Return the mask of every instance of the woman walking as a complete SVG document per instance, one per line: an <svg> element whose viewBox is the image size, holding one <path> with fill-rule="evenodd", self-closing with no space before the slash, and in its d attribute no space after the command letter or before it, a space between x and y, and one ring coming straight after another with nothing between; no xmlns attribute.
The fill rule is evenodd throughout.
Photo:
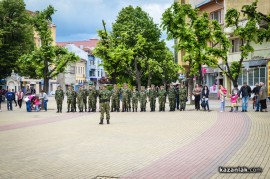
<svg viewBox="0 0 270 179"><path fill-rule="evenodd" d="M201 95L202 96L202 100L204 100L205 104L203 108L204 108L204 111L206 111L206 106L209 113L210 112L209 107L209 101L208 103L209 95L209 90L208 86L205 85L203 88Z"/></svg>
<svg viewBox="0 0 270 179"><path fill-rule="evenodd" d="M200 110L200 101L201 91L202 91L198 84L196 84L194 89L193 90L193 94L195 97L195 108L197 111Z"/></svg>

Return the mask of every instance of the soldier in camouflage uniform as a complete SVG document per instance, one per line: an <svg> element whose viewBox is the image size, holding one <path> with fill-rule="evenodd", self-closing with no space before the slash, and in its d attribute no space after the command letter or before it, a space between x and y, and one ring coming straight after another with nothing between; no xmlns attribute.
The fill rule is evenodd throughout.
<svg viewBox="0 0 270 179"><path fill-rule="evenodd" d="M167 94L166 89L165 91L163 84L160 88L159 93L158 91L159 101L159 111L164 111L165 113L165 101Z"/></svg>
<svg viewBox="0 0 270 179"><path fill-rule="evenodd" d="M140 98L140 103L141 111L139 112L146 112L146 108L147 96L147 92L145 91L145 87L143 86L142 85L140 93L139 96L140 94L139 100Z"/></svg>
<svg viewBox="0 0 270 179"><path fill-rule="evenodd" d="M181 110L185 111L186 104L187 98L187 90L185 86L183 85L185 84L181 84L181 87L179 89L179 93L180 107L180 111L183 111Z"/></svg>
<svg viewBox="0 0 270 179"><path fill-rule="evenodd" d="M106 116L107 124L110 124L109 119L110 121L110 103L111 91L110 91L104 86L102 86L100 91L99 94L100 103L101 111L100 123L98 124L103 124L104 117L104 113L106 113Z"/></svg>
<svg viewBox="0 0 270 179"><path fill-rule="evenodd" d="M69 89L66 91L67 101L68 111L66 112L71 112L73 108L72 108L73 94L72 88L74 87L70 86L69 85Z"/></svg>
<svg viewBox="0 0 270 179"><path fill-rule="evenodd" d="M96 107L98 92L95 88L94 86L89 86L88 97L88 112L96 112Z"/></svg>
<svg viewBox="0 0 270 179"><path fill-rule="evenodd" d="M76 103L77 93L74 89L73 87L72 90L72 105L71 110L72 112L76 112L77 106L76 108Z"/></svg>
<svg viewBox="0 0 270 179"><path fill-rule="evenodd" d="M82 91L83 89L83 101L85 112L87 112L87 103L88 89L87 91L86 87L83 87Z"/></svg>
<svg viewBox="0 0 270 179"><path fill-rule="evenodd" d="M57 105L57 113L60 113L58 112L62 113L62 105L64 98L64 93L62 89L61 90L61 86L58 86L56 91L55 92L55 98Z"/></svg>
<svg viewBox="0 0 270 179"><path fill-rule="evenodd" d="M80 87L78 92L77 95L77 101L79 112L83 112L83 108L84 104L83 99L84 91L82 90L85 90L81 87Z"/></svg>
<svg viewBox="0 0 270 179"><path fill-rule="evenodd" d="M130 95L131 97L130 93L131 94L130 90L127 85L128 84L124 83L124 87L121 91L122 95L122 112L128 112L129 106L130 106L129 101Z"/></svg>
<svg viewBox="0 0 270 179"><path fill-rule="evenodd" d="M111 107L111 112L117 111L118 112L119 112L120 104L120 91L117 86L115 83L114 88L112 91Z"/></svg>
<svg viewBox="0 0 270 179"><path fill-rule="evenodd" d="M135 109L136 113L137 111L138 105L139 93L136 89L136 87L133 87L133 91L131 95L132 105L132 109L133 113Z"/></svg>
<svg viewBox="0 0 270 179"><path fill-rule="evenodd" d="M175 111L176 94L174 86L171 84L169 90L168 91L168 95L169 101L170 111Z"/></svg>
<svg viewBox="0 0 270 179"><path fill-rule="evenodd" d="M154 112L155 111L156 99L157 95L155 87L156 86L152 84L150 89L148 91L148 97L149 99L151 112Z"/></svg>

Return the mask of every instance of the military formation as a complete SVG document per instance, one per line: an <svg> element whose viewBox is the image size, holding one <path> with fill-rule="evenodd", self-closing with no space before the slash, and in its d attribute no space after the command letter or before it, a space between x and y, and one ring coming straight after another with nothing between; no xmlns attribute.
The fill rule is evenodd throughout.
<svg viewBox="0 0 270 179"><path fill-rule="evenodd" d="M153 112L156 110L156 100L158 97L159 107L159 111L165 112L165 105L167 97L169 101L169 111L175 111L176 108L184 111L186 106L187 96L187 90L185 86L181 84L180 88L176 88L172 83L167 90L164 86L156 87L152 85L145 90L145 87L141 87L141 91L138 91L135 86L131 91L126 82L121 89L116 85L114 85L112 90L107 89L107 86L101 85L98 91L95 86L89 86L88 90L82 86L78 88L80 89L76 92L72 86L69 86L67 91L64 93L60 86L58 88L55 93L55 98L57 105L57 113L62 113L62 104L64 99L64 95L66 93L67 101L67 112L77 112L77 106L78 108L78 112L88 112L96 112L97 108L97 98L99 98L99 104L101 115L99 124L103 124L105 113L106 117L107 124L110 124L110 112L120 112L120 99L122 102L122 112L132 112L137 112L140 106L140 112L146 112L146 103L149 102L150 106L150 111ZM180 107L176 105L180 105Z"/></svg>

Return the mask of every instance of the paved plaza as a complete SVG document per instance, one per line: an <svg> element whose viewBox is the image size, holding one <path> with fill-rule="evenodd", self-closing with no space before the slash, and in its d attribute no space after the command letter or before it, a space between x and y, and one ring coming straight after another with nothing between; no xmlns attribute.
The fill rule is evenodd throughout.
<svg viewBox="0 0 270 179"><path fill-rule="evenodd" d="M15 107L12 113L6 109L6 103L2 103L2 111L0 115L0 179L29 179L40 178L44 179L95 178L130 178L155 179L210 178L270 178L270 113L254 112L249 106L249 112L243 113L218 112L218 100L210 101L211 112L195 111L193 105L187 105L187 111L168 112L168 103L166 103L166 112L149 112L149 103L147 103L147 112L115 112L111 113L111 124L98 125L100 113L66 113L66 102L64 102L63 114L56 113L56 107L54 99L50 97L48 103L49 111L27 113L24 103L22 109ZM220 167L247 167L258 173L220 173ZM256 169L253 167L261 167Z"/></svg>

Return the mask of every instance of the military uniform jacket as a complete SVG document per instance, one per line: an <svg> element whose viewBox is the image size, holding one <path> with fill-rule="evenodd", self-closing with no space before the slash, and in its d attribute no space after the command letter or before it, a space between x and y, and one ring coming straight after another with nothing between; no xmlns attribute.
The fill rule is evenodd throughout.
<svg viewBox="0 0 270 179"><path fill-rule="evenodd" d="M84 91L83 90L79 90L77 94L77 98L78 100L82 100L84 95Z"/></svg>
<svg viewBox="0 0 270 179"><path fill-rule="evenodd" d="M84 96L82 96L84 100L86 100L88 95L88 93L87 89L83 89L82 91L83 95Z"/></svg>
<svg viewBox="0 0 270 179"><path fill-rule="evenodd" d="M148 97L151 98L156 98L157 97L157 93L155 89L149 89L148 93Z"/></svg>
<svg viewBox="0 0 270 179"><path fill-rule="evenodd" d="M69 90L67 92L66 90L67 99L72 100L73 98L73 91Z"/></svg>
<svg viewBox="0 0 270 179"><path fill-rule="evenodd" d="M88 94L89 98L94 99L96 99L98 95L98 91L96 89L92 89L88 91Z"/></svg>
<svg viewBox="0 0 270 179"><path fill-rule="evenodd" d="M120 90L118 89L112 89L112 98L120 98Z"/></svg>
<svg viewBox="0 0 270 179"><path fill-rule="evenodd" d="M167 93L165 89L161 89L163 90L160 90L158 94L159 98L159 99L163 99L166 98Z"/></svg>
<svg viewBox="0 0 270 179"><path fill-rule="evenodd" d="M179 88L179 99L182 100L186 100L187 96L187 89L185 88Z"/></svg>
<svg viewBox="0 0 270 179"><path fill-rule="evenodd" d="M61 90L56 90L55 93L55 99L58 100L63 100L64 98L64 94L63 90L59 89Z"/></svg>
<svg viewBox="0 0 270 179"><path fill-rule="evenodd" d="M138 91L136 91L134 92L133 90L131 98L133 99L137 99L138 101L139 96L140 96Z"/></svg>
<svg viewBox="0 0 270 179"><path fill-rule="evenodd" d="M147 92L145 91L141 91L140 94L140 99L141 101L144 100L146 101L147 96Z"/></svg>
<svg viewBox="0 0 270 179"><path fill-rule="evenodd" d="M127 88L128 89L123 89L121 90L122 94L122 97L125 97L130 98L131 96L131 90Z"/></svg>
<svg viewBox="0 0 270 179"><path fill-rule="evenodd" d="M110 93L112 92L106 89L104 90L100 90L99 95L100 103L109 102L110 102L110 98L112 93Z"/></svg>
<svg viewBox="0 0 270 179"><path fill-rule="evenodd" d="M171 98L175 98L176 96L176 92L174 86L173 88L169 88L168 93L168 97Z"/></svg>

